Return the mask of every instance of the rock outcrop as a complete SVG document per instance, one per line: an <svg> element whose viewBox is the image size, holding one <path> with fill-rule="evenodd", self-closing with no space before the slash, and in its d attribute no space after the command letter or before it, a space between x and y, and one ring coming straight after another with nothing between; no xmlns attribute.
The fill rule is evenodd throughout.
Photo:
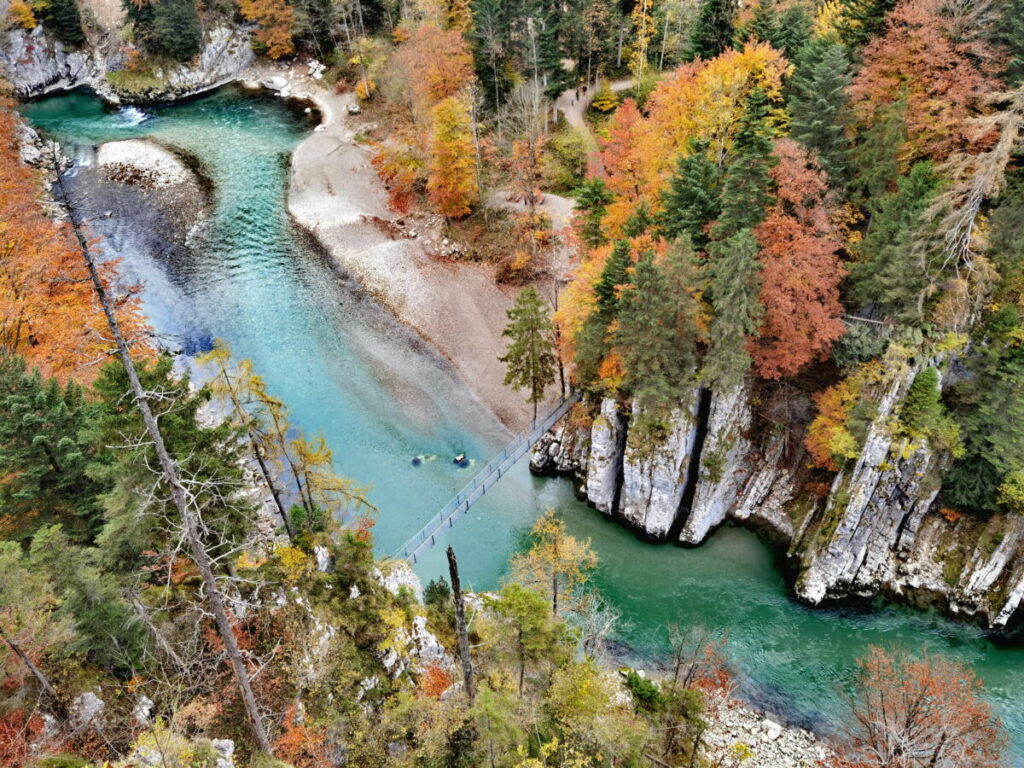
<svg viewBox="0 0 1024 768"><path fill-rule="evenodd" d="M719 396L696 388L676 409L661 440L654 445L635 428L641 415L633 405L605 399L588 432L561 425L537 445L531 464L535 472L572 476L582 496L603 513L621 521L643 538L698 545L718 526L730 519L759 531L785 547L797 573L795 596L809 604L881 594L916 605L938 605L951 614L974 617L990 627L1006 627L1024 600L1024 516L999 515L983 520L936 509L942 475L951 460L948 453L899 432L898 408L921 365L894 366L878 384L873 396L873 415L856 460L838 472L822 498L800 488L799 455L787 448L787 433L769 430L757 436L747 386Z"/></svg>
<svg viewBox="0 0 1024 768"><path fill-rule="evenodd" d="M224 27L214 28L206 34L203 48L194 62L171 65L153 72L152 82L143 89L136 90L107 75L124 69L128 49L114 36L108 35L91 47L79 50L70 50L61 42L49 36L41 25L31 30L15 29L5 33L6 38L0 48L0 68L18 98L31 98L58 91L87 86L112 103L126 101L137 103L152 102L185 97L206 91L236 79L255 62L255 55L249 43L247 30Z"/></svg>
<svg viewBox="0 0 1024 768"><path fill-rule="evenodd" d="M657 540L666 539L678 516L687 481L687 475L698 437L697 422L697 401L695 397L689 410L676 409L670 418L668 434L661 440L655 442L641 430L631 428L626 438L622 469L622 479L618 514L624 522L645 537ZM634 403L631 422L635 425L642 415Z"/></svg>
<svg viewBox="0 0 1024 768"><path fill-rule="evenodd" d="M591 432L585 491L586 498L600 511L607 515L613 514L616 509L617 498L622 472L623 453L626 437L626 422L620 410L619 404L613 398L606 398L601 402L600 412L594 419Z"/></svg>

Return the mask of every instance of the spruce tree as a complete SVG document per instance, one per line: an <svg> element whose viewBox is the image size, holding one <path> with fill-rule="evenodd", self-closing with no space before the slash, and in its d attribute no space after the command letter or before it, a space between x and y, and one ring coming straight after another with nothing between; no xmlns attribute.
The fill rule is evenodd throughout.
<svg viewBox="0 0 1024 768"><path fill-rule="evenodd" d="M704 361L702 378L707 385L717 391L724 392L739 384L752 362L746 346L747 339L757 333L762 312L759 300L760 283L759 278L758 245L751 229L744 229L723 240L712 243L709 250L708 283L713 299L714 310L709 329L710 345Z"/></svg>
<svg viewBox="0 0 1024 768"><path fill-rule="evenodd" d="M86 402L81 388L71 381L63 387L54 379L44 381L38 371L28 372L23 358L0 354L0 512L9 536L24 537L41 525L57 521L78 541L89 542L102 524L102 513L95 500L105 487L88 476L87 465L96 456L80 435L95 414L95 409Z"/></svg>
<svg viewBox="0 0 1024 768"><path fill-rule="evenodd" d="M1005 0L1002 11L1002 15L997 27L996 39L1008 54L1005 66L1005 79L1011 88L1018 86L1024 79L1024 0Z"/></svg>
<svg viewBox="0 0 1024 768"><path fill-rule="evenodd" d="M966 453L944 477L944 492L952 505L971 510L994 511L997 507L999 489L1006 479L1024 469L1024 348L1019 339L1024 330L1016 306L1007 303L992 315L979 335L969 366L972 375L958 385L954 394L954 414L963 432Z"/></svg>
<svg viewBox="0 0 1024 768"><path fill-rule="evenodd" d="M292 4L296 10L298 35L310 41L317 58L323 61L330 57L335 50L336 46L332 31L334 20L334 8L330 0L301 0Z"/></svg>
<svg viewBox="0 0 1024 768"><path fill-rule="evenodd" d="M718 217L720 210L719 190L721 173L719 167L708 158L709 143L705 140L693 140L686 154L679 157L675 172L662 198L662 211L658 218L658 227L661 234L666 240L675 240L687 234L693 245L702 251L706 246L709 239L705 228Z"/></svg>
<svg viewBox="0 0 1024 768"><path fill-rule="evenodd" d="M896 0L841 0L841 10L838 26L844 42L851 47L859 47L866 44L883 30L887 14L896 6Z"/></svg>
<svg viewBox="0 0 1024 768"><path fill-rule="evenodd" d="M851 152L851 160L857 174L852 185L853 190L869 209L873 201L891 191L900 173L899 155L906 138L904 118L908 100L903 96L880 112L879 117L864 130Z"/></svg>
<svg viewBox="0 0 1024 768"><path fill-rule="evenodd" d="M541 298L533 286L521 290L512 308L507 311L509 322L502 334L510 339L506 354L498 358L508 368L503 382L517 390L528 389L527 401L533 405L533 419L536 420L537 404L543 401L546 388L555 381L557 361L553 344L554 327Z"/></svg>
<svg viewBox="0 0 1024 768"><path fill-rule="evenodd" d="M75 0L50 0L43 15L43 20L65 44L75 47L81 46L87 41L81 23L81 18Z"/></svg>
<svg viewBox="0 0 1024 768"><path fill-rule="evenodd" d="M819 38L805 45L797 58L796 69L790 87L789 111L791 116L791 133L793 138L818 153L820 167L826 172L833 183L841 185L848 176L850 147L846 134L844 121L848 100L845 90L852 80L848 55L842 46Z"/></svg>
<svg viewBox="0 0 1024 768"><path fill-rule="evenodd" d="M772 103L762 89L754 88L746 100L722 183L721 212L711 232L713 238L723 240L743 230L756 226L763 219L765 209L772 199L769 171L774 163L772 152L774 130L771 124Z"/></svg>
<svg viewBox="0 0 1024 768"><path fill-rule="evenodd" d="M926 434L937 426L944 414L944 409L940 401L939 380L938 371L933 367L927 367L916 375L903 401L899 417L910 433Z"/></svg>
<svg viewBox="0 0 1024 768"><path fill-rule="evenodd" d="M695 362L693 337L680 337L677 316L680 305L684 304L686 294L679 296L672 293L661 267L654 265L652 254L646 253L636 264L633 276L633 285L622 297L616 341L627 371L626 386L634 395L643 410L656 410L670 405L682 396L685 383L691 378Z"/></svg>
<svg viewBox="0 0 1024 768"><path fill-rule="evenodd" d="M582 214L581 219L580 234L585 244L592 248L596 248L606 242L601 226L601 222L605 215L608 204L615 198L603 180L597 177L587 177L576 190L574 209Z"/></svg>
<svg viewBox="0 0 1024 768"><path fill-rule="evenodd" d="M899 180L896 191L871 203L871 228L860 244L860 260L851 266L850 275L854 298L861 303L877 305L903 319L914 319L917 314L917 302L927 278L921 250L915 246L922 223L921 215L928 206L940 182L930 162L923 162L915 165L907 176Z"/></svg>
<svg viewBox="0 0 1024 768"><path fill-rule="evenodd" d="M630 245L627 240L620 240L615 245L603 269L600 277L594 289L597 298L598 312L604 320L606 326L616 316L619 297L619 287L625 285L628 281L628 269L631 264Z"/></svg>
<svg viewBox="0 0 1024 768"><path fill-rule="evenodd" d="M202 32L195 0L157 0L152 4L153 14L150 42L153 52L164 54L179 61L187 61L199 53L202 47Z"/></svg>
<svg viewBox="0 0 1024 768"><path fill-rule="evenodd" d="M721 214L711 229L713 241L709 247L708 283L713 309L710 331L711 344L705 360L704 379L711 387L724 391L738 384L750 366L751 360L746 348L747 339L757 332L761 315L758 246L752 230L763 219L766 206L772 201L770 170L773 164L772 143L774 132L771 123L771 103L762 89L754 89L747 100L722 183Z"/></svg>
<svg viewBox="0 0 1024 768"><path fill-rule="evenodd" d="M702 0L698 13L690 32L690 39L687 51L687 58L691 60L697 58L708 60L717 56L732 45L734 30L735 4L730 0Z"/></svg>

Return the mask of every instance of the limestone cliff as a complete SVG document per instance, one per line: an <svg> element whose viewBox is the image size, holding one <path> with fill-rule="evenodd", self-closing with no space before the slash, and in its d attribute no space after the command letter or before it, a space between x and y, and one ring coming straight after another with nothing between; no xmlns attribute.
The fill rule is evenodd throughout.
<svg viewBox="0 0 1024 768"><path fill-rule="evenodd" d="M64 44L48 35L41 25L32 30L13 29L0 36L0 70L18 98L32 98L52 92L87 86L111 102L129 101L137 103L182 98L208 90L235 79L256 61L245 30L217 26L205 35L204 46L196 60L187 64L168 65L153 72L153 82L143 90L129 91L107 75L124 69L128 50L115 35L107 34L83 50L69 50Z"/></svg>
<svg viewBox="0 0 1024 768"><path fill-rule="evenodd" d="M917 605L936 604L950 613L975 617L992 628L1007 626L1024 597L1024 517L998 514L986 521L938 509L935 502L950 456L923 441L913 442L895 428L899 406L921 365L891 370L879 386L873 414L857 458L841 470L819 496L803 488L800 453L787 449L787 434L773 430L756 435L749 386L719 395L695 388L677 408L656 445L634 433L640 414L635 406L605 398L589 430L561 426L539 443L530 466L537 472L573 476L581 495L605 514L623 522L645 539L700 545L715 528L729 519L767 534L785 547L796 572L796 597L813 605L854 596L884 595Z"/></svg>

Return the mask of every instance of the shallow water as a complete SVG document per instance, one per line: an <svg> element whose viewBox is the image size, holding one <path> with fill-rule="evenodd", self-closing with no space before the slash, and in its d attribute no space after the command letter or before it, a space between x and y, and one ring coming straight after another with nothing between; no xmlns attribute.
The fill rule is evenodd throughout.
<svg viewBox="0 0 1024 768"><path fill-rule="evenodd" d="M473 471L456 469L450 458L463 451L481 464L510 437L435 353L332 269L326 258L292 227L285 207L289 152L311 128L308 117L275 99L226 88L188 103L140 111L108 111L92 96L67 93L25 106L30 121L55 135L81 162L90 162L93 144L146 135L195 157L216 186L212 224L197 235L190 254L152 234L160 215L145 211L131 190L116 194L91 189L84 172L75 187L88 211L113 212L94 226L107 237L106 252L122 258L125 278L145 282L144 305L156 329L169 346L191 352L207 347L213 338L225 339L237 356L251 358L271 389L289 405L296 423L327 437L340 472L372 487L369 496L379 510L375 532L379 553L391 553L471 477ZM729 652L748 697L800 721L827 728L841 710L839 691L859 655L871 644L896 644L951 653L975 667L1013 737L1018 758L1024 754L1024 650L998 648L977 629L931 615L883 605L873 612L809 610L792 602L770 551L748 532L725 527L697 550L645 544L576 500L568 483L531 477L522 461L449 534L465 577L476 588L493 588L533 519L546 506L558 507L575 534L591 538L602 564L596 583L623 613L625 654L647 660L665 648L664 623L683 620L726 630ZM443 550L437 547L416 569L426 579L443 572ZM438 457L415 468L410 461L416 454Z"/></svg>

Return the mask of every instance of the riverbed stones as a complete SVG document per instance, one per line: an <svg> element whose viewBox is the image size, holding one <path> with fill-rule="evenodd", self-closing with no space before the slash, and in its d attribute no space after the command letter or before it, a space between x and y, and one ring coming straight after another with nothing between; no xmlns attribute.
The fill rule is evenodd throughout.
<svg viewBox="0 0 1024 768"><path fill-rule="evenodd" d="M713 702L713 714L703 738L705 756L714 764L726 765L737 764L747 768L814 768L818 766L831 765L836 756L830 746L809 731L798 727L784 725L768 715L762 715L736 701L718 701ZM741 755L745 757L741 762L737 758Z"/></svg>

